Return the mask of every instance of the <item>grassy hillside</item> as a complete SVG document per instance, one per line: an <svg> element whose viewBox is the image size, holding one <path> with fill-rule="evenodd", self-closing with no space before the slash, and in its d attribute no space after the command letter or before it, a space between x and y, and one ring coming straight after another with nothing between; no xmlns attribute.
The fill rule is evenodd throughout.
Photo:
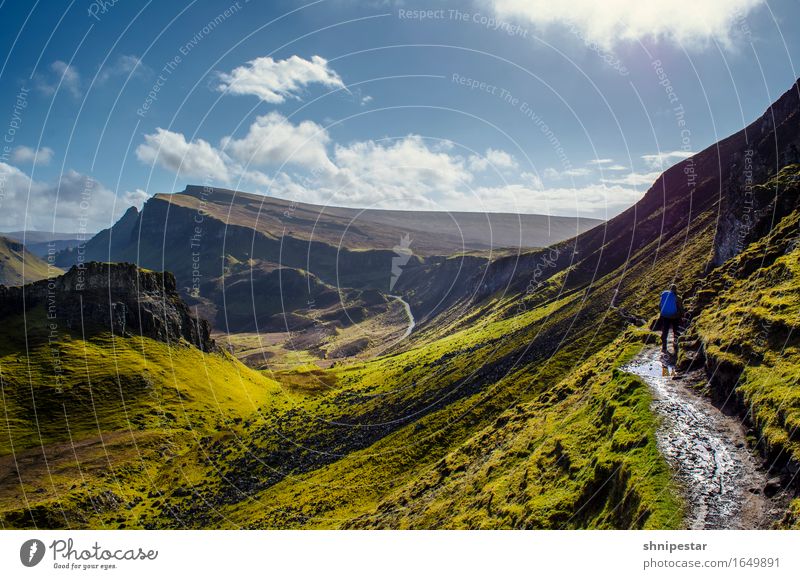
<svg viewBox="0 0 800 579"><path fill-rule="evenodd" d="M675 527L681 519L681 506L653 442L654 421L648 410L646 386L613 371L641 346L641 336L625 333L627 308L646 316L653 306L641 297L678 273L688 279L700 276L712 250L714 214L710 211L693 221L690 238L679 229L659 247L666 259L653 260L651 243L639 248L622 268L605 273L588 286L572 284L569 269L550 277L536 293L497 292L470 305L451 309L413 333L400 353L325 370L309 368L265 374L281 386L284 404L266 403L253 407L230 434L216 426L172 451L173 461L155 466L143 458L149 478L138 485L136 509L130 512L123 501L104 507L104 515L73 524L137 527L334 527L393 526L426 527ZM463 496L465 511L445 507L442 496ZM74 490L76 502L110 488L89 484L93 491ZM413 513L395 508L413 496L420 500ZM451 458L460 465L478 461L474 468L448 467ZM12 365L9 376L24 376L24 367ZM31 486L52 487L44 474ZM185 367L198 372L201 360L188 360ZM23 524L18 510L5 524ZM203 414L189 412L193 425ZM492 449L483 464L481 448Z"/></svg>
<svg viewBox="0 0 800 579"><path fill-rule="evenodd" d="M140 376L174 378L162 404L170 409L158 414L134 394L121 415L99 408L97 432L123 432L122 425L135 418L133 433L163 433L167 440L182 440L170 453L174 460L155 466L147 453L136 470L136 491L131 499L103 506L103 516L81 520L79 502L107 492L122 496L105 481L72 490L70 524L137 527L290 526L509 526L672 527L680 521L680 504L669 484L666 466L654 449L646 386L613 371L642 344L638 335L617 339L627 323L609 304L620 281L616 271L590 288L560 293L555 284L541 296L496 296L478 305L458 322L428 325L408 343L407 351L343 367L270 373L283 397L254 403L231 414L241 420L231 434L217 415L206 395L193 394L199 373L223 380L231 372L254 374L233 364L199 372L213 357L199 358L193 349L167 350L148 342L146 355L134 356L134 343L122 348L109 338L69 339L62 346L64 359L88 363L79 350L86 349L96 361L102 347L127 363L123 392L148 391ZM487 507L478 498L464 514L419 500L420 514L377 514L378 505L402 501L405 489L424 484L433 503L451 486L463 488L462 470L445 468L449 455L468 462L488 435L496 442L490 462L497 465L468 475L473 487L510 485L519 472L517 458L530 470L530 494L493 499ZM30 397L25 358L9 352L0 366L10 390ZM47 350L33 352L35 384L46 383ZM119 393L114 368L89 363L92 372L109 373L94 378ZM56 525L52 492L36 511L49 525ZM607 475L614 475L614 494L594 496ZM48 490L54 484L42 473L27 486ZM33 444L39 435L20 428L11 436ZM26 524L18 504L4 524ZM652 263L642 258L636 267L652 275ZM561 454L571 457L568 469L555 462ZM709 248L697 243L698 265ZM200 406L185 407L183 391ZM192 432L193 438L177 436L182 427ZM430 483L431 472L438 472L439 487ZM73 438L89 436L91 423ZM556 449L550 433L562 433ZM531 447L526 459L516 445ZM11 416L25 415L19 407L10 409ZM492 511L493 500L508 505ZM583 513L570 520L566 511ZM133 511L124 506L138 500ZM115 449L114 458L128 454Z"/></svg>
<svg viewBox="0 0 800 579"><path fill-rule="evenodd" d="M46 345L33 350L31 370L19 344L11 344L1 362L8 416L26 416L25 400L44 400L54 427L37 430L26 421L9 428L17 457L37 452L37 440L44 439L50 472L23 460L25 500L35 507L31 516L12 494L20 482L5 474L4 526L62 525L159 528L210 527L297 528L679 528L684 508L654 441L656 420L650 411L648 387L618 369L639 350L649 333L629 326L654 314L654 295L675 278L694 302L710 299L699 284L712 271L709 284L726 270L709 270L714 254L716 216L713 206L665 234L636 245L618 268L599 272L586 284L581 261L549 274L535 292L514 292L506 288L444 311L409 337L402 352L322 370L313 366L258 373L221 354L204 355L191 348L170 348L155 342L97 336L84 340L72 335L59 343L62 359L77 363L63 394L40 392L52 365ZM59 421L58 409L91 408L91 420ZM92 363L105 354L123 369L121 380L110 365ZM792 216L772 232L775 239L792 230ZM86 399L86 376L101 387ZM698 308L697 328L712 326ZM82 444L65 446L64 432ZM740 259L760 249L754 244ZM734 284L746 276L730 274ZM759 281L759 291L772 291ZM21 332L11 328L9 339Z"/></svg>
<svg viewBox="0 0 800 579"><path fill-rule="evenodd" d="M0 353L1 409L7 425L0 439L0 519L3 527L76 527L136 526L142 512L154 504L169 503L157 481L179 472L184 485L194 474L182 467L181 456L207 438L236 437L243 420L254 413L287 403L278 383L248 368L225 353L206 354L191 346L170 346L148 338L122 337L102 333L86 339L65 331L56 342L48 343L45 320L40 312L24 321L20 318L4 324ZM17 330L27 322L29 355L21 356L23 333Z"/></svg>
<svg viewBox="0 0 800 579"><path fill-rule="evenodd" d="M706 364L715 396L720 401L739 409L754 426L757 433L756 443L761 447L776 472L785 467L790 475L800 469L800 314L800 210L795 209L776 224L766 236L729 261L697 285L695 296L689 303L694 320L684 341L686 348L682 361L684 366ZM800 193L800 165L791 165L759 188L774 192L776 202L796 207Z"/></svg>
<svg viewBox="0 0 800 579"><path fill-rule="evenodd" d="M249 504L229 506L223 513L228 523L247 527L454 528L678 528L682 517L681 504L671 486L669 472L654 443L654 419L649 412L649 394L645 385L612 370L633 355L641 345L632 334L592 358L555 388L523 402L503 399L510 406L488 421L493 405L486 395L475 395L400 429L365 450L358 451L306 475L295 476L255 495Z"/></svg>
<svg viewBox="0 0 800 579"><path fill-rule="evenodd" d="M431 527L673 527L681 524L681 504L670 482L666 465L655 450L647 387L614 371L642 346L642 335L625 332L628 310L647 317L654 307L642 294L653 295L677 273L686 281L702 276L713 249L714 214L710 212L694 222L690 237L678 236L660 245L663 259L654 261L649 244L633 254L624 271L612 271L590 286L569 291L568 272L551 278L539 293L528 295L495 295L457 316L443 316L412 334L406 351L361 363L306 374L304 393L314 393L294 400L294 407L253 422L246 430L244 447L219 444L213 454L227 457L214 465L225 473L223 481L210 478L195 486L196 497L182 500L180 520L199 526L294 527L386 526ZM174 526L170 513L163 512L153 525ZM462 511L443 498L452 495L466 506ZM569 457L570 466L562 471L558 456ZM198 502L214 505L214 509L198 509ZM473 462L486 468L470 470ZM559 432L558 447L552 435Z"/></svg>
<svg viewBox="0 0 800 579"><path fill-rule="evenodd" d="M412 262L399 285L421 323L402 344L377 357L349 360L324 369L312 364L294 366L266 361L263 372L245 368L226 353L205 354L188 346L171 347L147 339L63 331L51 342L41 312L5 319L0 375L9 439L0 456L0 519L4 526L45 526L177 528L680 528L684 507L653 437L657 425L646 384L620 370L654 336L645 326L657 313L657 296L668 284L677 283L690 312L679 362L683 368L705 368L715 397L737 400L774 468L796 473L799 452L797 314L800 267L797 148L800 92L796 86L763 119L663 173L638 204L604 225L548 248L493 258L461 254ZM210 280L230 279L234 316L248 316L241 303L265 293L263 316L276 315L277 265L297 270L291 298L303 309L304 291L332 297L330 275L365 287L389 279L391 251L348 249L346 272L336 268L340 254L326 244L313 246L321 258L310 268L307 238L283 239L245 225L228 225L209 208L203 235L214 241L200 250ZM125 231L147 242L140 257L183 264L177 279L191 275L189 236L200 198L186 194L181 203L155 198L141 217L133 210L124 220ZM752 147L761 164L752 171L760 180L747 216L736 203L744 194L743 147ZM800 506L796 501L784 525L796 525ZM248 273L256 265L267 275L256 285ZM252 216L254 208L229 204L230 209ZM175 227L166 227L166 216L183 215ZM262 337L250 331L246 347ZM114 245L113 230L102 238Z"/></svg>
<svg viewBox="0 0 800 579"><path fill-rule="evenodd" d="M0 235L0 284L5 286L19 285L57 275L63 272L58 268L53 266L49 269L45 261L28 251L22 243Z"/></svg>

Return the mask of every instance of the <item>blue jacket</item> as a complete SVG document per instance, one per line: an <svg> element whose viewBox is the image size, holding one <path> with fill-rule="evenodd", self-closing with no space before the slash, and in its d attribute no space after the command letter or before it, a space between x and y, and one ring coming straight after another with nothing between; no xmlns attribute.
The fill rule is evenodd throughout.
<svg viewBox="0 0 800 579"><path fill-rule="evenodd" d="M662 292L660 300L660 313L662 317L669 318L676 318L680 317L680 301L676 293L669 290Z"/></svg>

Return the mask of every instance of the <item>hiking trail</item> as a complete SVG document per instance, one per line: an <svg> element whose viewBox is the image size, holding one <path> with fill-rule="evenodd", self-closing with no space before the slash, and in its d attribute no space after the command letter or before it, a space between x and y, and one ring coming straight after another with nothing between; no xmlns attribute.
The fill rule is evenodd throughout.
<svg viewBox="0 0 800 579"><path fill-rule="evenodd" d="M669 463L685 499L687 512L685 526L690 529L754 529L767 527L776 502L764 495L766 489L769 494L768 474L760 467L760 458L747 446L746 430L738 416L729 416L686 386L684 377L677 375L672 361L655 348L647 348L633 361L621 369L642 378L650 387L653 398L652 409L662 418L656 434L659 450Z"/></svg>

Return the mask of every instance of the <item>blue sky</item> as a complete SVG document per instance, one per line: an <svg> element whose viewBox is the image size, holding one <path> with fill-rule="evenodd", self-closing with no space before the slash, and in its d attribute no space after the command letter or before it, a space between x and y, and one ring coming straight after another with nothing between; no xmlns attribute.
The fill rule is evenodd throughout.
<svg viewBox="0 0 800 579"><path fill-rule="evenodd" d="M0 164L0 229L97 230L109 225L132 204L141 205L151 194L182 190L187 183L223 186L301 201L347 206L542 213L609 218L635 202L664 168L736 131L762 113L799 76L793 60L800 55L800 38L791 23L800 21L800 4L792 0L576 1L560 4L542 0L486 0L439 2L327 0L308 4L287 1L93 2L76 0L55 11L51 2L0 2L0 132L4 133Z"/></svg>

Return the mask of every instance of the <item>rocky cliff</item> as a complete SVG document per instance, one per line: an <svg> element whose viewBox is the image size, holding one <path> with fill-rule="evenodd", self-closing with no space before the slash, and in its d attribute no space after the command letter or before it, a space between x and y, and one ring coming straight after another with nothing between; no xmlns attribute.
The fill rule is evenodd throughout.
<svg viewBox="0 0 800 579"><path fill-rule="evenodd" d="M173 344L185 341L206 352L215 349L208 322L194 316L177 292L175 277L170 272L156 272L140 269L129 263L115 264L90 262L80 266L74 266L66 273L56 278L40 281L19 287L0 286L0 319L39 307L44 308L47 317L75 332L110 331L118 335L140 335Z"/></svg>

